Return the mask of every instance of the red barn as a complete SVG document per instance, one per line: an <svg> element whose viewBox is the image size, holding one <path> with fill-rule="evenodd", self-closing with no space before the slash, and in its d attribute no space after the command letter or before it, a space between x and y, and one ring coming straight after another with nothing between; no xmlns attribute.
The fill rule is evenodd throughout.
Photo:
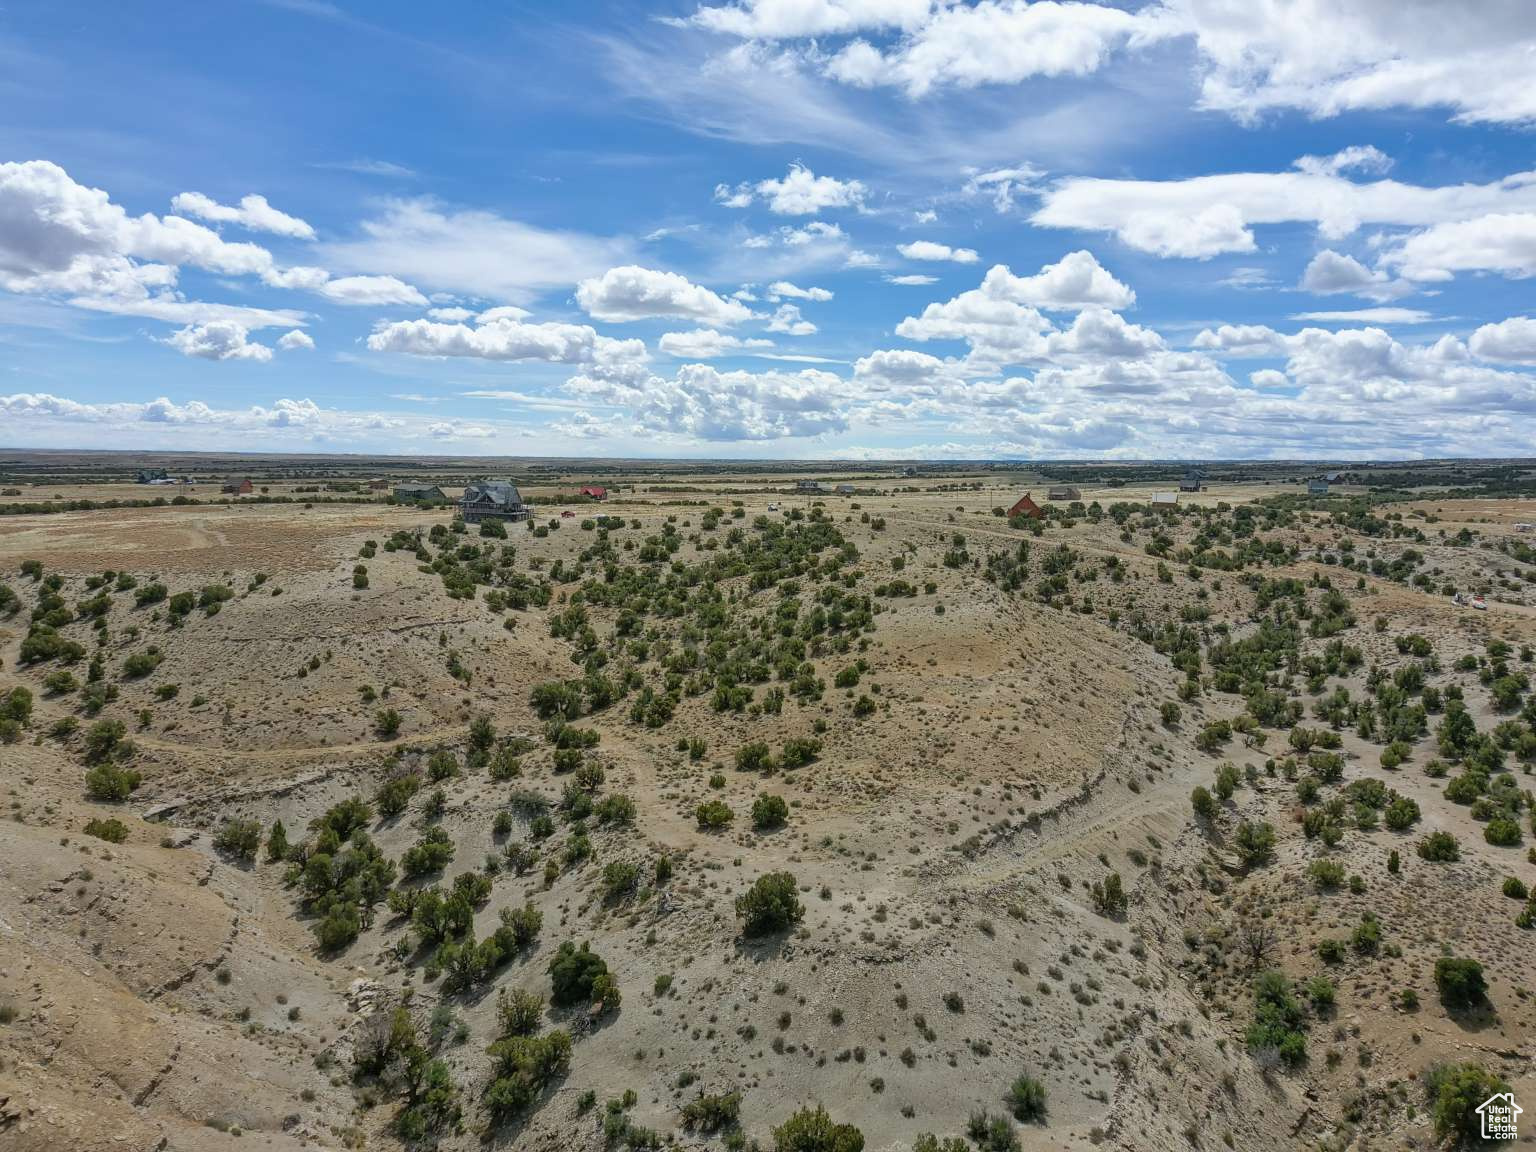
<svg viewBox="0 0 1536 1152"><path fill-rule="evenodd" d="M1026 493L1023 497L1010 508L1007 514L1009 519L1025 516L1035 519L1043 519L1044 513L1040 506L1033 501L1030 494Z"/></svg>
<svg viewBox="0 0 1536 1152"><path fill-rule="evenodd" d="M237 480L232 479L222 487L222 492L228 494L244 495L253 493L253 485L248 477Z"/></svg>
<svg viewBox="0 0 1536 1152"><path fill-rule="evenodd" d="M580 488L579 495L598 500L605 500L607 496L607 491L603 486L588 485Z"/></svg>

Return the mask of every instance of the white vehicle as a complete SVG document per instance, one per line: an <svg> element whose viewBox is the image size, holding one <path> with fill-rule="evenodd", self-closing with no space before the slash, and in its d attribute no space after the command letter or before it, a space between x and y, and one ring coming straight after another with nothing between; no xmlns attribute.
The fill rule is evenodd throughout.
<svg viewBox="0 0 1536 1152"><path fill-rule="evenodd" d="M780 509L777 503L769 503L767 506L767 510L770 512L776 512Z"/></svg>

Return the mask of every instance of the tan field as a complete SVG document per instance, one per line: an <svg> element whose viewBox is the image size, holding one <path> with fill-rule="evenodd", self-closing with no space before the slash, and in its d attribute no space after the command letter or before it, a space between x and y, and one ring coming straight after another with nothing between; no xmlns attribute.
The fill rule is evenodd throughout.
<svg viewBox="0 0 1536 1152"><path fill-rule="evenodd" d="M1165 514L1147 502L1176 481L1089 484L1037 526L997 514L1051 480L1031 473L828 470L857 495L796 494L791 474L724 469L677 474L613 472L606 504L572 503L577 468L522 484L536 515L500 539L448 532L452 511L305 499L307 480L269 476L270 501L123 508L0 517L0 578L16 599L0 623L0 699L24 686L33 703L0 749L10 814L0 836L0 1147L27 1149L774 1147L792 1113L819 1104L872 1150L988 1148L1429 1148L1446 1141L1427 1082L1435 1065L1466 1064L1536 1102L1536 958L1525 890L1532 888L1536 541L1514 525L1536 519L1536 499L1432 493L1396 502L1281 507L1299 472L1208 485ZM353 796L370 802L364 829L404 894L479 874L467 938L485 942L513 909L541 914L531 943L456 969L465 925L434 942L403 896L327 903L309 876L318 845L274 861L266 840L277 820L297 847L329 809ZM516 989L544 998L531 1034L570 1036L569 1065L535 1077L515 1062L497 1003ZM617 989L560 1002L550 966L562 944L589 942ZM798 913L755 934L735 903L762 875L789 872ZM32 478L13 499L140 500L144 485ZM1254 1028L1263 972L1278 972L1304 1058ZM1296 627L1290 652L1240 667L1224 642L1252 639L1277 612ZM23 659L33 615L52 591L66 606L52 631L80 652ZM1487 994L1459 1003L1437 985L1437 959L1478 960ZM442 569L473 565L466 544L491 555L471 598L449 597ZM433 835L452 843L451 861L407 878L406 854ZM1233 789L1202 817L1191 802L1226 766ZM100 766L141 778L119 801L101 796ZM1447 715L1463 709L1479 739L1441 746ZM339 906L353 933L325 948L316 931ZM380 811L381 785L410 778L402 812ZM535 689L573 681L561 723ZM781 796L783 826L755 827L754 804ZM369 1063L398 1010L410 1038ZM1255 689L1292 713L1221 728L1262 706ZM1420 854L1433 833L1454 837L1455 861ZM1255 537L1275 550L1242 566L1230 559ZM1383 814L1406 799L1417 819L1394 831ZM450 1087L429 1093L419 1070L436 1060ZM1446 785L1471 774L1482 790L1457 803ZM253 853L228 831L242 820L260 826ZM125 826L120 843L84 831L111 818ZM714 800L731 811L713 831L699 809ZM1397 722L1382 692L1405 683ZM1487 610L1455 604L1451 593L1482 594ZM1331 720L1320 709L1341 688L1349 698Z"/></svg>

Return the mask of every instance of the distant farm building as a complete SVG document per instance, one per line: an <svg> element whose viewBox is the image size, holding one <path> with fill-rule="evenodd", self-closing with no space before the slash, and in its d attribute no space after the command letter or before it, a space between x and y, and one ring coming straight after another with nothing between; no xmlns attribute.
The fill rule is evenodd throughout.
<svg viewBox="0 0 1536 1152"><path fill-rule="evenodd" d="M1048 490L1047 497L1049 501L1072 502L1081 500L1081 493L1079 489L1069 486L1055 486Z"/></svg>
<svg viewBox="0 0 1536 1152"><path fill-rule="evenodd" d="M902 477L913 477L917 475L917 469L912 466L907 466L902 469Z"/></svg>
<svg viewBox="0 0 1536 1152"><path fill-rule="evenodd" d="M606 499L608 495L607 488L595 485L585 485L580 488L579 493L582 496L601 501Z"/></svg>
<svg viewBox="0 0 1536 1152"><path fill-rule="evenodd" d="M158 469L139 469L136 474L136 483L145 484L167 480L168 474L164 468Z"/></svg>
<svg viewBox="0 0 1536 1152"><path fill-rule="evenodd" d="M386 479L382 478L377 478L369 481L367 486L370 490L377 491L387 490L390 486L390 482Z"/></svg>
<svg viewBox="0 0 1536 1152"><path fill-rule="evenodd" d="M800 480L796 482L796 491L803 493L813 493L818 494L823 491L819 482L814 480Z"/></svg>
<svg viewBox="0 0 1536 1152"><path fill-rule="evenodd" d="M227 494L244 495L253 493L253 484L249 478L232 479L224 484L221 489L222 493Z"/></svg>
<svg viewBox="0 0 1536 1152"><path fill-rule="evenodd" d="M1043 509L1034 502L1030 494L1026 492L1008 511L1008 518L1027 517L1034 519L1041 519L1044 515Z"/></svg>
<svg viewBox="0 0 1536 1152"><path fill-rule="evenodd" d="M1179 492L1197 492L1201 491L1203 479L1200 473L1196 470L1189 470L1179 484Z"/></svg>
<svg viewBox="0 0 1536 1152"><path fill-rule="evenodd" d="M1324 479L1330 483L1342 483L1344 478L1344 473L1338 471L1334 471L1325 474Z"/></svg>
<svg viewBox="0 0 1536 1152"><path fill-rule="evenodd" d="M1178 497L1179 493L1174 491L1161 491L1152 493L1151 502L1154 507L1161 506L1176 506L1178 502Z"/></svg>
<svg viewBox="0 0 1536 1152"><path fill-rule="evenodd" d="M1328 496L1330 488L1329 480L1321 478L1315 478L1308 481L1307 491L1309 496Z"/></svg>
<svg viewBox="0 0 1536 1152"><path fill-rule="evenodd" d="M440 487L436 485L420 484L397 484L393 489L392 494L395 500L402 503L421 502L431 503L447 501L447 497Z"/></svg>
<svg viewBox="0 0 1536 1152"><path fill-rule="evenodd" d="M851 496L855 495L857 491L854 485L844 483L836 486L835 491L836 495Z"/></svg>
<svg viewBox="0 0 1536 1152"><path fill-rule="evenodd" d="M7 488L0 492L0 496L19 496L22 494L20 489L16 488Z"/></svg>
<svg viewBox="0 0 1536 1152"><path fill-rule="evenodd" d="M531 509L524 503L516 486L508 482L490 482L466 487L458 505L463 519L467 523L476 523L488 519L508 521L525 521L531 517Z"/></svg>

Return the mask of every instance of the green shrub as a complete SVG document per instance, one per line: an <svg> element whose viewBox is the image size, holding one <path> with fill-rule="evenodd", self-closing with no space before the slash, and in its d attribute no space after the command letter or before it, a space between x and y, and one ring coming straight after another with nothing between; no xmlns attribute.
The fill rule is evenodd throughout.
<svg viewBox="0 0 1536 1152"><path fill-rule="evenodd" d="M1486 1000L1487 988L1482 966L1478 961L1469 958L1439 957L1435 966L1435 982L1442 1003L1449 1009L1459 1009L1477 1006Z"/></svg>
<svg viewBox="0 0 1536 1152"><path fill-rule="evenodd" d="M729 826L735 815L727 804L717 798L698 804L695 810L696 821L700 829L716 830Z"/></svg>
<svg viewBox="0 0 1536 1152"><path fill-rule="evenodd" d="M1275 832L1273 826L1264 821L1244 821L1239 825L1234 836L1234 844L1245 867L1252 868L1266 863L1272 858L1275 841Z"/></svg>
<svg viewBox="0 0 1536 1152"><path fill-rule="evenodd" d="M87 793L90 798L100 801L119 802L126 800L141 784L141 776L137 771L121 768L108 764L100 764L90 769L86 774L85 783Z"/></svg>
<svg viewBox="0 0 1536 1152"><path fill-rule="evenodd" d="M555 1030L543 1036L513 1036L495 1042L487 1049L492 1061L492 1082L485 1096L485 1105L494 1124L502 1124L526 1113L547 1086L566 1075L569 1069L572 1045L569 1034L563 1030Z"/></svg>
<svg viewBox="0 0 1536 1152"><path fill-rule="evenodd" d="M1409 830L1420 818L1420 810L1418 804L1409 797L1395 796L1384 810L1384 821L1388 829L1399 832Z"/></svg>
<svg viewBox="0 0 1536 1152"><path fill-rule="evenodd" d="M1484 839L1491 845L1503 847L1516 847L1522 842L1522 834L1520 826L1516 820L1506 817L1498 817L1489 821L1484 830Z"/></svg>
<svg viewBox="0 0 1536 1152"><path fill-rule="evenodd" d="M1021 1075L1013 1081L1007 1094L1008 1107L1016 1119L1023 1123L1035 1123L1043 1121L1047 1113L1047 1093L1045 1085L1040 1081L1028 1075Z"/></svg>
<svg viewBox="0 0 1536 1152"><path fill-rule="evenodd" d="M685 1128L711 1133L736 1125L739 1120L741 1096L740 1091L726 1094L702 1094L684 1105L681 1111L683 1124Z"/></svg>
<svg viewBox="0 0 1536 1152"><path fill-rule="evenodd" d="M1510 1091L1509 1084L1473 1061L1459 1064L1440 1064L1430 1069L1424 1081L1432 1117L1435 1137L1438 1142L1478 1146L1481 1142L1481 1116L1476 1110L1481 1103L1494 1095Z"/></svg>
<svg viewBox="0 0 1536 1152"><path fill-rule="evenodd" d="M1111 872L1102 880L1095 880L1091 889L1091 897L1096 910L1103 916L1116 916L1124 913L1128 902L1121 877L1118 872Z"/></svg>
<svg viewBox="0 0 1536 1152"><path fill-rule="evenodd" d="M862 1152L864 1145L863 1135L854 1125L834 1122L824 1108L819 1105L814 1109L803 1108L789 1117L784 1124L774 1129L775 1152Z"/></svg>
<svg viewBox="0 0 1536 1152"><path fill-rule="evenodd" d="M104 820L93 818L86 823L83 830L85 834L113 843L122 843L128 835L128 827L115 817Z"/></svg>
<svg viewBox="0 0 1536 1152"><path fill-rule="evenodd" d="M752 818L755 829L766 831L781 828L786 824L789 813L788 803L780 796L771 794L762 794L755 799L752 809Z"/></svg>
<svg viewBox="0 0 1536 1152"><path fill-rule="evenodd" d="M608 976L608 966L602 958L592 951L585 941L579 948L570 941L564 941L550 962L548 968L552 983L552 1003L562 1008L595 999L594 992L600 977Z"/></svg>
<svg viewBox="0 0 1536 1152"><path fill-rule="evenodd" d="M1336 889L1344 883L1347 871L1339 861L1329 858L1322 858L1313 861L1308 868L1308 876L1318 888L1325 891Z"/></svg>
<svg viewBox="0 0 1536 1152"><path fill-rule="evenodd" d="M543 998L525 990L503 988L498 992L497 1013L502 1033L506 1035L531 1035L539 1032L544 1006Z"/></svg>
<svg viewBox="0 0 1536 1152"><path fill-rule="evenodd" d="M1440 862L1454 862L1459 860L1459 845L1454 835L1444 831L1435 831L1419 842L1416 850L1418 855L1427 861Z"/></svg>
<svg viewBox="0 0 1536 1152"><path fill-rule="evenodd" d="M789 872L772 872L759 877L747 892L735 901L736 912L743 920L743 935L750 938L781 931L799 922L804 914L804 908L798 898L795 877Z"/></svg>
<svg viewBox="0 0 1536 1152"><path fill-rule="evenodd" d="M740 747L735 756L735 764L738 770L769 772L773 770L774 764L770 748L765 742L753 742Z"/></svg>
<svg viewBox="0 0 1536 1152"><path fill-rule="evenodd" d="M43 685L46 692L50 695L61 695L76 691L79 687L79 682L71 672L66 669L54 669L44 678Z"/></svg>
<svg viewBox="0 0 1536 1152"><path fill-rule="evenodd" d="M1276 1060L1292 1067L1299 1066L1306 1058L1306 1042L1302 1007L1291 991L1289 982L1281 971L1268 971L1260 975L1255 984L1255 1017L1246 1034L1247 1048L1261 1063Z"/></svg>
<svg viewBox="0 0 1536 1152"><path fill-rule="evenodd" d="M381 816L392 819L405 811L411 799L421 788L421 779L415 772L406 771L392 777L381 784L375 795L375 803Z"/></svg>
<svg viewBox="0 0 1536 1152"><path fill-rule="evenodd" d="M1325 1012L1334 1006L1336 999L1336 987L1333 982L1323 975L1315 975L1307 983L1306 988L1308 998L1315 1012Z"/></svg>
<svg viewBox="0 0 1536 1152"><path fill-rule="evenodd" d="M610 901L622 900L633 894L639 882L639 866L632 861L612 860L605 865L603 874L604 897Z"/></svg>
<svg viewBox="0 0 1536 1152"><path fill-rule="evenodd" d="M121 758L126 728L122 721L113 719L99 720L88 730L84 739L84 751L85 759L88 764L100 764L110 759Z"/></svg>
<svg viewBox="0 0 1536 1152"><path fill-rule="evenodd" d="M225 821L214 837L213 842L214 849L242 860L253 860L260 846L262 835L261 825L256 820L233 819Z"/></svg>
<svg viewBox="0 0 1536 1152"><path fill-rule="evenodd" d="M419 840L402 855L400 863L402 873L409 878L415 878L439 872L452 860L455 850L451 837L441 826L432 826L425 831Z"/></svg>
<svg viewBox="0 0 1536 1152"><path fill-rule="evenodd" d="M1372 912L1367 912L1353 931L1351 937L1351 944L1356 952L1363 955L1375 955L1379 951L1382 932L1380 924Z"/></svg>

